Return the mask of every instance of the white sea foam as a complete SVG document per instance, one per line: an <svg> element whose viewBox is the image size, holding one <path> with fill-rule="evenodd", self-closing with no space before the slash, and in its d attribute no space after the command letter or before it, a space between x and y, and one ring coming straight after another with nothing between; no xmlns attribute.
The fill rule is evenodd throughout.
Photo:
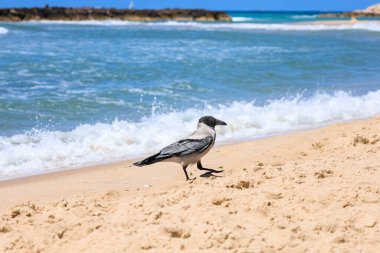
<svg viewBox="0 0 380 253"><path fill-rule="evenodd" d="M198 29L217 30L223 29L247 30L256 30L289 31L312 31L335 30L366 30L380 32L380 25L372 23L360 24L335 25L313 24L268 24L246 23L227 23L203 24L191 22L184 24L176 22L171 24L169 23L166 25L179 26L186 26Z"/></svg>
<svg viewBox="0 0 380 253"><path fill-rule="evenodd" d="M231 104L214 107L210 106L201 110L189 109L184 111L155 115L148 119L143 119L139 122L132 122L116 120L110 124L80 125L70 132L50 131L36 131L26 134L20 134L9 137L0 137L0 179L23 176L30 174L44 173L49 171L66 168L80 167L86 164L133 158L152 153L168 144L189 134L194 130L198 118L203 115L212 115L227 122L229 126L218 128L218 144L234 141L250 139L296 130L316 127L335 122L368 117L380 114L380 90L361 96L353 96L345 92L337 92L331 95L325 94L317 94L307 99L300 96L294 98L269 101L265 106L259 106L252 102L235 102Z"/></svg>
<svg viewBox="0 0 380 253"><path fill-rule="evenodd" d="M317 17L317 15L294 15L290 17L293 19L312 19Z"/></svg>
<svg viewBox="0 0 380 253"><path fill-rule="evenodd" d="M146 27L180 29L214 30L252 30L287 31L312 31L335 30L366 30L380 32L380 25L376 23L344 24L340 25L308 24L300 24L294 23L288 24L266 24L250 23L238 22L226 23L194 22L181 22L177 21L155 22L137 22L129 21L107 20L98 21L96 20L89 20L87 21L29 21L26 23L55 24L82 25L109 26L133 26Z"/></svg>
<svg viewBox="0 0 380 253"><path fill-rule="evenodd" d="M6 34L10 31L8 29L1 27L0 28L0 35L2 34Z"/></svg>
<svg viewBox="0 0 380 253"><path fill-rule="evenodd" d="M235 22L248 22L257 20L257 19L249 17L232 17L232 21Z"/></svg>

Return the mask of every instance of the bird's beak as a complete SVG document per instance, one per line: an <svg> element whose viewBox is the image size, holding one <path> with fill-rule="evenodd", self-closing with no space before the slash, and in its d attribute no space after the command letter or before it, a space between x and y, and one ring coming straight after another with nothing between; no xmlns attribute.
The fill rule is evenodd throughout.
<svg viewBox="0 0 380 253"><path fill-rule="evenodd" d="M217 119L216 121L216 125L227 125L225 122Z"/></svg>

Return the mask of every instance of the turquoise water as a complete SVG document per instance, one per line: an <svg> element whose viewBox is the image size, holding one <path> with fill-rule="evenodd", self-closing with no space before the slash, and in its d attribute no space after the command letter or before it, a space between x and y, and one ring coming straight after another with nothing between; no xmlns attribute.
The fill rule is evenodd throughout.
<svg viewBox="0 0 380 253"><path fill-rule="evenodd" d="M267 11L230 11L228 15L233 16L234 22L244 22L261 23L265 24L278 23L282 23L303 22L319 20L317 16L321 13L319 12L310 11L308 12L285 12L271 11L273 12Z"/></svg>
<svg viewBox="0 0 380 253"><path fill-rule="evenodd" d="M60 168L76 167L91 163L133 158L149 153L193 131L197 118L205 114L215 115L229 123L229 127L219 131L219 143L270 135L297 129L316 127L333 122L372 116L380 113L380 65L377 61L380 57L380 25L319 26L299 25L293 23L316 20L316 13L261 13L231 12L235 22L229 23L163 22L155 23L140 23L111 21L0 23L0 179L44 172Z"/></svg>
<svg viewBox="0 0 380 253"><path fill-rule="evenodd" d="M228 11L228 14L233 18L234 22L244 22L267 24L279 24L301 22L317 21L340 20L350 20L350 18L319 18L318 15L324 12L314 11L297 12L287 11ZM380 18L373 18L359 17L358 20L380 20Z"/></svg>

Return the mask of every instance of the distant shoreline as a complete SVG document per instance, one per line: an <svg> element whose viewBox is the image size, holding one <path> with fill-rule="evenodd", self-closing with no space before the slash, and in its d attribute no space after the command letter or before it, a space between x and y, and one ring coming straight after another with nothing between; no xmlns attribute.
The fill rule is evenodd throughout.
<svg viewBox="0 0 380 253"><path fill-rule="evenodd" d="M338 12L336 13L323 13L319 14L319 17L322 18L380 18L380 13L374 13L356 12Z"/></svg>
<svg viewBox="0 0 380 253"><path fill-rule="evenodd" d="M172 9L150 10L136 10L126 9L104 8L76 8L54 7L47 6L43 8L12 8L0 9L0 21L8 21L13 22L37 20L74 21L91 20L112 20L135 21L167 21L171 20L180 21L205 21L209 22L220 21L228 22L232 21L231 17L224 11L214 11L199 9Z"/></svg>
<svg viewBox="0 0 380 253"><path fill-rule="evenodd" d="M377 4L370 6L365 9L361 10L357 10L349 12L333 13L335 12L329 13L320 14L319 17L324 18L351 18L353 19L361 17L374 18L379 18L380 16L380 4Z"/></svg>
<svg viewBox="0 0 380 253"><path fill-rule="evenodd" d="M352 19L350 20L329 20L323 21L325 20L319 21L300 22L295 23L298 25L318 25L335 26L350 25L369 24L373 24L380 25L380 21L372 20L362 20Z"/></svg>

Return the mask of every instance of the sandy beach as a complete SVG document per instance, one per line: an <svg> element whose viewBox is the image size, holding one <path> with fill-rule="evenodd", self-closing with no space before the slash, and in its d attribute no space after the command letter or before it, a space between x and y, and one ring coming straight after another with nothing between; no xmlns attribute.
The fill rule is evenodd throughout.
<svg viewBox="0 0 380 253"><path fill-rule="evenodd" d="M198 178L192 182L186 182L182 171L177 164L163 163L141 168L132 167L130 161L31 177L0 183L1 214L0 231L0 252L220 252L378 252L380 245L380 205L380 117L370 119L333 125L324 128L214 148L204 159L204 165L213 168L223 168L225 172L217 176L203 175L193 166L188 171Z"/></svg>

